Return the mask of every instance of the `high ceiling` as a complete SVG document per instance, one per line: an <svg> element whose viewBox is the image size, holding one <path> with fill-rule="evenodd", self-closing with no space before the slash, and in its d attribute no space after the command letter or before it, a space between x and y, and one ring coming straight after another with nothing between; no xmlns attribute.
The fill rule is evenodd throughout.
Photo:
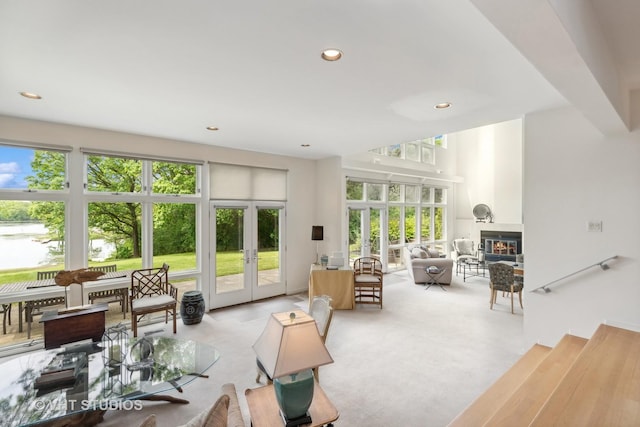
<svg viewBox="0 0 640 427"><path fill-rule="evenodd" d="M629 98L632 90L640 88L640 3L635 0L572 0L408 0L326 1L114 0L0 0L0 114L167 138L199 143L309 158L354 154L373 148L521 117L527 113L573 103L603 132L623 132L629 129ZM320 59L322 49L339 47L345 56L334 63ZM30 100L19 95L22 90L42 95L42 100ZM452 102L449 109L435 110L435 103ZM217 126L219 131L208 131L206 126Z"/></svg>

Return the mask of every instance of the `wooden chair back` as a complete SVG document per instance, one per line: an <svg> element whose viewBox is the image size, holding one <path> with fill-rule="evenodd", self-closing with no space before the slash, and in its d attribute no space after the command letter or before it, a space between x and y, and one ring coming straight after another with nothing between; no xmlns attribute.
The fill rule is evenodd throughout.
<svg viewBox="0 0 640 427"><path fill-rule="evenodd" d="M354 299L356 303L367 304L375 304L382 308L383 280L382 264L379 259L371 257L362 257L354 260Z"/></svg>
<svg viewBox="0 0 640 427"><path fill-rule="evenodd" d="M173 333L177 333L176 316L176 309L178 294L178 289L169 283L168 274L169 266L165 263L162 267L136 270L132 272L130 300L132 329L134 337L137 337L137 327L139 319L148 314L161 311L165 311L165 323L168 323L169 314L172 314L173 326Z"/></svg>
<svg viewBox="0 0 640 427"><path fill-rule="evenodd" d="M37 280L54 279L57 274L60 271L58 270L54 271L38 271L37 274Z"/></svg>
<svg viewBox="0 0 640 427"><path fill-rule="evenodd" d="M131 281L131 299L133 300L145 297L160 295L169 295L177 299L177 289L170 285L168 278L168 274L169 266L165 263L162 267L136 270L132 272Z"/></svg>
<svg viewBox="0 0 640 427"><path fill-rule="evenodd" d="M88 267L88 270L94 271L111 272L116 272L117 270L117 266L116 264L112 264L110 265L92 266Z"/></svg>

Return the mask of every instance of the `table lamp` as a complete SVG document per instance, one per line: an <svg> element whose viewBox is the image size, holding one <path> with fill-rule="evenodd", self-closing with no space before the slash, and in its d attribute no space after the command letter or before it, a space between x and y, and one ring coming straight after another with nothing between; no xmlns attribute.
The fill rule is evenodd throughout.
<svg viewBox="0 0 640 427"><path fill-rule="evenodd" d="M302 310L295 310L291 312L275 313L270 316L264 330L253 347L260 362L269 376L273 379L274 390L285 426L290 427L311 423L311 418L308 409L313 399L314 380L312 368L332 363L333 360L321 339L314 319Z"/></svg>
<svg viewBox="0 0 640 427"><path fill-rule="evenodd" d="M318 242L323 240L323 226L319 226L315 225L313 226L312 227L312 237L311 235L312 241ZM316 248L316 259L315 263L320 265L319 250L319 243L317 243Z"/></svg>

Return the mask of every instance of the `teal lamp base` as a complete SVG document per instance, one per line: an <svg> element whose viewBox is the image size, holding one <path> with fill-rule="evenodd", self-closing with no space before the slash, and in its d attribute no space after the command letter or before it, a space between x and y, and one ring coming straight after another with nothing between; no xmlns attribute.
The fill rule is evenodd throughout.
<svg viewBox="0 0 640 427"><path fill-rule="evenodd" d="M314 380L313 371L309 369L298 373L277 378L273 381L276 398L280 407L280 411L286 427L293 427L298 425L311 423L311 418L307 411L310 406L313 399Z"/></svg>

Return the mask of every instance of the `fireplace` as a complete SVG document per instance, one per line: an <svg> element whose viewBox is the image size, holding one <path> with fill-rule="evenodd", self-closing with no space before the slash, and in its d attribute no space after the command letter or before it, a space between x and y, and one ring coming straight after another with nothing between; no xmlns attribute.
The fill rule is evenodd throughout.
<svg viewBox="0 0 640 427"><path fill-rule="evenodd" d="M480 249L484 250L486 261L515 261L517 255L522 253L522 233L520 232L497 231L489 230L481 230L480 241L482 245Z"/></svg>

